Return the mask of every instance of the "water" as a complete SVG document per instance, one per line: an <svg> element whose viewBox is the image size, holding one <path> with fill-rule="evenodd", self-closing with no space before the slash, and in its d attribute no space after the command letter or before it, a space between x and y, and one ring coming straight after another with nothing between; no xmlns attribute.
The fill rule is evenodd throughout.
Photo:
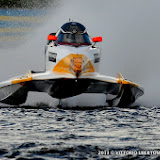
<svg viewBox="0 0 160 160"><path fill-rule="evenodd" d="M28 99L26 105L30 104L31 106L15 106L15 108L1 107L0 112L0 159L4 160L9 159L44 159L48 160L53 159L160 159L160 155L156 154L160 147L159 129L160 117L160 108L159 95L160 91L159 82L159 44L160 40L159 29L160 25L159 20L159 1L152 2L147 0L137 1L139 0L131 1L118 0L112 1L107 0L96 1L88 0L84 2L80 1L69 0L63 1L61 7L52 10L44 24L38 25L34 31L31 39L30 37L24 41L11 44L1 41L1 47L0 64L1 72L0 81L25 73L30 69L37 70L44 70L44 47L46 43L46 38L48 34L54 32L64 23L70 18L86 25L91 36L103 36L103 43L99 44L102 48L102 59L100 72L105 75L114 76L119 72L126 78L141 84L145 90L145 95L138 101L141 105L132 109L126 108L104 108L94 107L88 108L92 105L103 105L105 101L105 97L94 96L89 97L84 95L64 101L69 106L64 109L55 107L51 108L50 106L54 106L56 100L44 95L30 94ZM120 151L130 151L138 153L133 155L120 154ZM48 105L35 105L35 101L42 102L48 102ZM140 155L138 151L148 151L150 155ZM80 109L76 107L72 110L71 106L76 106L78 103ZM86 108L80 107L83 105L88 107ZM155 150L154 155L150 153ZM109 152L109 155L103 155Z"/></svg>
<svg viewBox="0 0 160 160"><path fill-rule="evenodd" d="M23 106L20 108L6 108L2 107L0 110L0 159L44 159L48 160L55 159L104 159L102 158L111 159L116 158L121 159L125 158L142 159L159 159L160 155L151 155L147 156L141 155L118 155L114 154L106 155L99 155L99 151L109 151L116 152L121 150L132 151L158 151L160 146L160 140L159 135L160 127L159 129L160 121L160 107L147 108L142 106L138 106L134 109L113 107L115 108L105 108L89 109L79 108L69 109L51 108L44 106Z"/></svg>

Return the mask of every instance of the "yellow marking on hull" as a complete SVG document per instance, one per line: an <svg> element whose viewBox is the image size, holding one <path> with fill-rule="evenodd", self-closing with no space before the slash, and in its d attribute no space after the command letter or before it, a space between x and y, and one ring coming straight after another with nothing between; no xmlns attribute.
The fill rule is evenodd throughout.
<svg viewBox="0 0 160 160"><path fill-rule="evenodd" d="M122 84L120 85L127 84L128 84L138 88L139 86L139 85L135 83L124 79L122 75L120 74L122 73L118 73L117 78L117 83Z"/></svg>
<svg viewBox="0 0 160 160"><path fill-rule="evenodd" d="M84 55L80 54L71 54L67 56L58 62L56 66L54 67L53 71L56 72L66 73L70 73L74 75L76 75L76 72L74 72L73 65L73 60L79 58L77 59L82 59L82 66L81 68L82 70L80 74L91 72L94 72L95 71L93 66L89 59Z"/></svg>
<svg viewBox="0 0 160 160"><path fill-rule="evenodd" d="M28 22L32 22L36 23L37 22L38 23L43 21L41 20L45 17L32 17L18 16L0 16L0 21L19 21Z"/></svg>
<svg viewBox="0 0 160 160"><path fill-rule="evenodd" d="M29 81L32 81L32 77L24 78L23 77L21 78L22 77L12 80L12 82L10 83L14 84L21 83Z"/></svg>
<svg viewBox="0 0 160 160"><path fill-rule="evenodd" d="M18 83L23 84L23 83L28 81L32 81L32 74L30 70L26 75L16 78L10 82L13 84L17 84Z"/></svg>

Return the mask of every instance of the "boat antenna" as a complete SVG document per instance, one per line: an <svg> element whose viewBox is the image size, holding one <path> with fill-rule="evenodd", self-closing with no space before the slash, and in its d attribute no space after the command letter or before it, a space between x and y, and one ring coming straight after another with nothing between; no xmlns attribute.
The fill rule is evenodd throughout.
<svg viewBox="0 0 160 160"><path fill-rule="evenodd" d="M74 21L70 18L69 17L69 22L71 22L72 20L72 22Z"/></svg>

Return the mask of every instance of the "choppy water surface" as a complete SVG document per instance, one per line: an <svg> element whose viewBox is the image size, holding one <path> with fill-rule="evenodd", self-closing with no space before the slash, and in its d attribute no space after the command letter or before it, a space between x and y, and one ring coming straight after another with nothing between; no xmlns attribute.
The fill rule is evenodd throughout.
<svg viewBox="0 0 160 160"><path fill-rule="evenodd" d="M8 108L2 108L0 110L0 159L41 159L84 159L108 159L117 158L121 159L125 158L142 159L159 159L160 155L156 153L147 156L134 154L135 155L116 154L117 151L125 150L134 152L137 151L152 151L154 150L159 151L160 147L160 127L159 129L160 121L160 107L144 108L146 107L139 107L135 109L118 108L110 108L86 109L69 109L49 108L41 107L41 109L36 109L36 107ZM103 151L110 151L110 155L104 155ZM102 154L99 154L100 150Z"/></svg>

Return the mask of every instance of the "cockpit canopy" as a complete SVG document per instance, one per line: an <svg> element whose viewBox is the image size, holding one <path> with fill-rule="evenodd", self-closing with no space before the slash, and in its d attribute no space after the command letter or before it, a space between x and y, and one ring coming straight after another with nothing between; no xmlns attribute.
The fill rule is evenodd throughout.
<svg viewBox="0 0 160 160"><path fill-rule="evenodd" d="M85 27L81 24L76 22L67 22L69 23L65 23L58 31L56 35L57 37L57 43L63 45L67 44L68 45L80 46L83 45L91 45L92 43L92 41L89 36L87 32Z"/></svg>

